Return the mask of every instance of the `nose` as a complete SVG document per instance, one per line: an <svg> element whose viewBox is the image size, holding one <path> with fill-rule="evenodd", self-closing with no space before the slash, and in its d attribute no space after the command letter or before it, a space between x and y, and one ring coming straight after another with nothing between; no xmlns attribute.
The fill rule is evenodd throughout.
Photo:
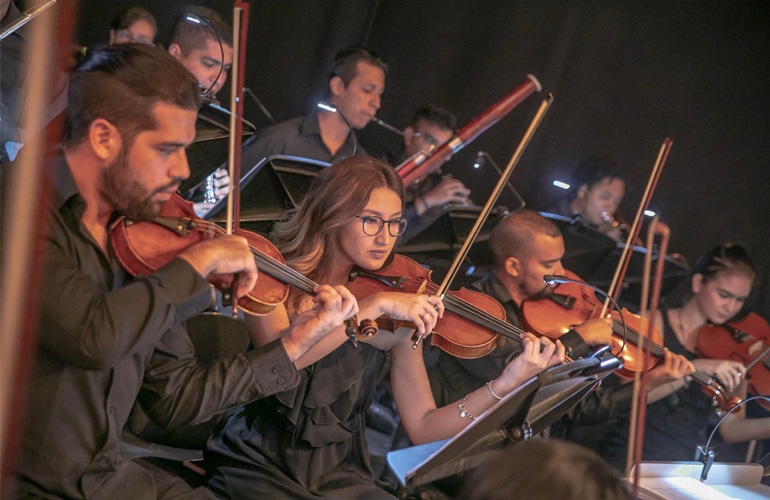
<svg viewBox="0 0 770 500"><path fill-rule="evenodd" d="M385 224L382 229L375 237L375 243L379 246L388 246L393 238L390 234L387 223Z"/></svg>
<svg viewBox="0 0 770 500"><path fill-rule="evenodd" d="M560 260L554 267L554 271L556 274L563 275L565 274L565 272L562 264Z"/></svg>
<svg viewBox="0 0 770 500"><path fill-rule="evenodd" d="M180 148L174 156L174 161L169 171L169 177L179 179L187 179L190 175L189 163L187 157L185 148Z"/></svg>
<svg viewBox="0 0 770 500"><path fill-rule="evenodd" d="M375 111L379 110L381 106L381 96L377 93L375 93L372 99L371 104Z"/></svg>

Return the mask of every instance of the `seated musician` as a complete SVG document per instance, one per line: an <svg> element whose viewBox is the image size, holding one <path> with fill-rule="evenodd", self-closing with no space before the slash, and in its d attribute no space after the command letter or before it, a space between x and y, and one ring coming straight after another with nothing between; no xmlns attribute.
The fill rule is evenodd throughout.
<svg viewBox="0 0 770 500"><path fill-rule="evenodd" d="M383 331L355 347L341 326L300 360L305 365L298 388L231 410L209 442L205 458L208 472L213 473L208 485L218 495L236 498L313 498L320 495L341 498L392 498L375 485L364 434L364 412L374 393L378 375L389 352L392 359L391 381L395 400L405 429L415 444L451 437L496 402L494 394L504 395L546 367L562 360L565 351L561 343L526 335L521 355L509 362L490 382L490 386L463 395L449 405L437 408L432 399L420 348L412 349L411 328L399 328L393 332ZM354 265L371 271L383 267L405 225L403 214L404 185L390 166L375 159L354 156L323 170L313 181L301 204L273 229L273 238L290 266L310 278L338 285L345 284ZM435 296L381 290L360 298L358 318L376 319L383 316L412 322L421 336L429 333L444 312L443 303ZM312 306L311 297L292 292L287 302L268 316L250 318L252 344L257 347L276 340L294 316ZM361 276L347 286L354 288Z"/></svg>
<svg viewBox="0 0 770 500"><path fill-rule="evenodd" d="M217 102L216 95L226 83L233 60L233 34L231 26L213 9L202 6L190 6L176 18L172 26L168 49L169 53L182 63L195 77L206 102ZM199 191L188 195L194 203L195 212L200 215L204 214L218 201L225 197L229 190L229 176L226 169L219 168L210 175L210 192ZM187 18L191 15L203 20L207 25L195 22Z"/></svg>
<svg viewBox="0 0 770 500"><path fill-rule="evenodd" d="M113 18L110 24L109 44L134 43L144 43L149 45L153 45L157 34L157 25L156 20L152 13L140 6L132 6L123 10Z"/></svg>
<svg viewBox="0 0 770 500"><path fill-rule="evenodd" d="M549 207L544 211L572 218L578 218L582 224L597 230L618 242L624 242L625 238L618 224L615 220L615 215L625 195L626 184L628 183L628 174L615 162L605 158L591 157L580 163L572 176L569 190L565 198L561 199L556 205Z"/></svg>
<svg viewBox="0 0 770 500"><path fill-rule="evenodd" d="M731 243L715 247L694 265L690 283L690 293L681 307L660 311L656 319L656 325L663 334L665 347L688 358L697 369L716 378L727 391L743 399L746 395L746 374L744 365L737 361L722 359L702 359L696 353L699 331L707 323L719 325L726 323L741 310L751 290L755 274L754 266L743 247ZM666 461L693 460L697 446L706 444L710 427L715 422L715 411L710 397L703 393L700 385L690 381L688 377L662 386L654 390L668 396L648 406L644 436L643 460ZM745 419L746 411L729 414L718 429L722 439L728 442L739 442L770 437L770 418ZM623 419L609 431L599 445L598 452L621 471L625 463L629 424L628 419Z"/></svg>
<svg viewBox="0 0 770 500"><path fill-rule="evenodd" d="M333 162L352 155L368 155L366 151L357 141L355 130L362 129L372 121L381 105L381 96L385 89L385 79L388 66L379 56L362 47L349 47L336 54L332 62L327 88L324 92L324 100L337 108L336 112L319 109L314 101L307 115L285 121L264 129L256 140L244 153L243 160L245 164L254 165L264 158L279 154L285 154L327 162Z"/></svg>
<svg viewBox="0 0 770 500"><path fill-rule="evenodd" d="M449 204L465 205L469 204L470 191L461 181L438 173L428 177L425 181L416 186L409 186L407 194L407 202L405 206L405 216L409 223L404 239L407 240L424 230L439 215L448 208ZM456 126L456 118L450 111L434 106L425 106L417 109L409 125L404 130L403 147L387 156L388 163L395 167L420 152L426 153L441 146L453 137Z"/></svg>
<svg viewBox="0 0 770 500"><path fill-rule="evenodd" d="M54 498L176 498L212 497L207 490L192 492L188 484L120 456L121 432L137 396L152 419L171 427L205 420L231 406L291 388L300 381L294 363L331 328L356 312L356 301L344 288L318 287L317 308L290 325L281 339L204 369L198 365L184 321L210 306L212 291L206 278L238 274L238 295L253 290L258 274L246 240L232 235L187 246L176 258L149 275L131 278L119 263L109 226L121 214L136 220L154 218L189 172L184 148L193 141L199 101L197 84L188 71L162 48L137 44L122 44L91 50L83 64L71 74L69 85L69 131L62 158L54 159L55 193L45 239L46 259L42 271L36 354L29 382L25 426L16 470L19 497Z"/></svg>
<svg viewBox="0 0 770 500"><path fill-rule="evenodd" d="M500 221L493 231L489 241L495 264L491 275L473 286L496 299L504 306L508 322L522 328L521 306L524 301L544 298L549 288L543 281L543 275L563 274L561 260L565 251L563 239L559 230L553 223L536 212L528 210L518 210ZM488 355L477 359L460 359L441 353L435 367L429 375L436 402L450 401L458 395L482 386L491 378L497 376L510 358L518 354L518 344L506 340ZM570 331L559 337L574 360L591 354L591 346L608 345L611 337L611 320L606 318L588 320L571 327ZM620 390L595 391L582 403L583 411L574 418L584 423L616 417L630 410L631 387L629 383ZM684 359L667 353L666 362L651 372L652 386L681 377L693 369Z"/></svg>

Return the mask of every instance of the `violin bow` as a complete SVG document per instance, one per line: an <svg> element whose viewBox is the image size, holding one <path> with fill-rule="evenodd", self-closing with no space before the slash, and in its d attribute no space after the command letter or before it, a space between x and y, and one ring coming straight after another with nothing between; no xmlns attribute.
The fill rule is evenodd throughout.
<svg viewBox="0 0 770 500"><path fill-rule="evenodd" d="M35 350L41 275L34 263L42 262L45 245L44 234L36 224L30 224L30 219L44 225L47 220L47 206L52 191L49 172L52 163L46 161L48 151L62 140L63 115L59 114L43 129L46 105L51 101L53 89L48 83L55 68L64 67L70 55L77 5L76 0L61 0L56 9L35 19L24 55L27 66L24 120L29 130L45 130L45 134L39 133L32 134L24 149L34 154L21 154L10 181L8 206L14 209L2 212L4 232L2 246L0 297L2 313L0 320L0 485L0 497L12 497L13 473L22 431L27 385ZM56 51L50 48L51 33L56 37Z"/></svg>
<svg viewBox="0 0 770 500"><path fill-rule="evenodd" d="M243 95L245 72L247 34L248 30L249 4L240 0L236 0L234 4L233 23L233 57L234 63L231 74L231 99L230 132L228 148L228 157L229 189L226 212L226 234L232 234L238 230L240 223L240 210L241 192L240 188L241 174L241 157L243 122ZM233 319L237 318L238 310L238 304L236 298L236 282L234 278L231 296Z"/></svg>
<svg viewBox="0 0 770 500"><path fill-rule="evenodd" d="M497 183L461 248L451 265L445 277L434 294L443 298L456 275L461 265L491 212L515 167L518 163L522 155L553 101L553 95L549 94L542 102L533 119ZM417 337L413 342L413 348L417 348L422 337Z"/></svg>

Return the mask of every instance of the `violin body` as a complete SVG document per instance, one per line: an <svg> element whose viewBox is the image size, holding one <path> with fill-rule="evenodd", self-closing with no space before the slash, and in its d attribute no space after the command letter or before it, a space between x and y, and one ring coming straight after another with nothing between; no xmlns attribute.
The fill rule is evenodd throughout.
<svg viewBox="0 0 770 500"><path fill-rule="evenodd" d="M748 392L753 395L770 395L770 348L770 326L767 321L756 313L750 312L744 318L721 325L706 324L698 332L696 348L697 352L704 357L714 359L726 359L740 362L747 366ZM757 402L764 408L770 411L770 403L763 400Z"/></svg>
<svg viewBox="0 0 770 500"><path fill-rule="evenodd" d="M597 316L602 306L590 288L574 283L564 283L558 285L550 296L535 300L526 300L522 305L523 322L527 330L539 335L557 339L569 331L571 326L578 325ZM623 308L620 313L616 311L611 312L613 322L612 353L623 360L623 367L616 371L620 376L632 377L634 373L644 370L644 360L639 349L640 337L653 341L657 346L663 342L661 333L653 326L651 338L648 338L649 323L646 319ZM659 361L659 356L652 356L648 363L648 368L653 368ZM568 270L564 275L571 279L580 280L578 276ZM624 335L623 321L628 332Z"/></svg>
<svg viewBox="0 0 770 500"><path fill-rule="evenodd" d="M223 235L224 231L220 228L197 217L190 203L175 195L163 204L160 215L153 221L134 221L121 217L110 226L111 244L121 265L132 275L148 275L174 259L188 247L194 244ZM240 298L238 304L244 311L257 315L267 314L288 297L288 285L261 271L257 284L248 294ZM240 230L235 233L246 238L254 253L285 266L282 256L274 246L265 238L255 233ZM231 281L228 277L219 277L212 280L212 284L223 290L229 286Z"/></svg>
<svg viewBox="0 0 770 500"><path fill-rule="evenodd" d="M444 299L445 310L444 317L439 319L431 336L431 344L454 356L466 359L479 358L491 352L498 344L500 335L489 329L479 325L478 312L483 316L489 315L499 320L505 321L505 311L502 305L493 298L479 292L462 289L458 291L450 291ZM357 299L382 291L400 291L408 293L435 293L438 287L430 279L431 272L408 257L393 253L391 262L380 270L374 271L354 271L347 286ZM402 323L396 323L393 328L405 325Z"/></svg>

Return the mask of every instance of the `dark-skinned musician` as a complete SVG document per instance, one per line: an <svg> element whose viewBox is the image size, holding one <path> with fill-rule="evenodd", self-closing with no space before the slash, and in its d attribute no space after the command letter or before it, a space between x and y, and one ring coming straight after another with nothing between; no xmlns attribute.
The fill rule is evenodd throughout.
<svg viewBox="0 0 770 500"><path fill-rule="evenodd" d="M490 276L474 285L479 290L499 300L505 308L508 322L522 328L521 307L522 301L542 298L547 290L543 275L564 274L561 260L565 251L563 239L559 230L554 224L534 211L520 210L509 215L495 226L489 242L496 263ZM480 387L497 374L508 359L518 354L518 345L506 339L503 344L483 358L467 360L456 358L441 352L436 366L430 374L432 388L437 401L449 400L457 394ZM560 337L573 359L591 355L591 346L608 345L611 334L610 319L602 318L589 320L573 326L570 331ZM579 406L583 422L591 418L613 418L629 410L631 388L629 384L618 391L604 390L596 391ZM667 354L666 361L653 371L651 386L679 378L693 369L682 357Z"/></svg>
<svg viewBox="0 0 770 500"><path fill-rule="evenodd" d="M147 276L130 278L116 260L107 226L120 214L135 219L153 218L189 173L185 149L193 140L198 106L197 81L164 49L136 43L94 49L69 79L70 124L63 157L55 161L55 192L46 239L46 260L43 272L37 349L27 397L26 424L16 469L19 496L41 498L123 498L212 497L208 490L191 491L185 482L120 457L121 432L136 397L154 421L170 427L203 421L231 406L293 387L299 381L295 362L324 335L358 310L355 300L345 289L322 286L317 289L317 307L295 321L281 339L205 369L198 365L183 321L210 306L212 293L206 277L237 273L239 294L253 289L258 273L245 239L231 235L191 245L165 266Z"/></svg>

